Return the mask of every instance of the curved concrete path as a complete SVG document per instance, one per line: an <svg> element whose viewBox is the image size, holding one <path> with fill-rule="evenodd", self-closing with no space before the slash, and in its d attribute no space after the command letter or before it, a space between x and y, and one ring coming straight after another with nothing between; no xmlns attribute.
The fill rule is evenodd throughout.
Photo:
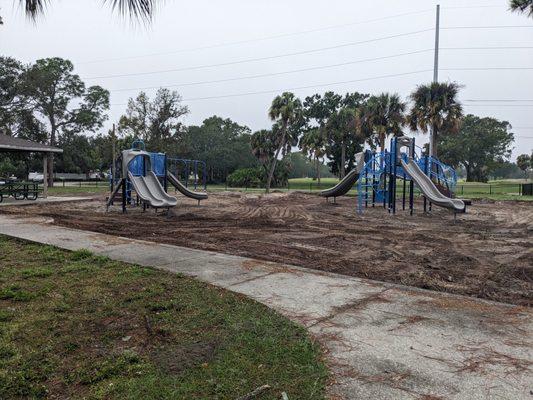
<svg viewBox="0 0 533 400"><path fill-rule="evenodd" d="M427 400L450 399L533 399L533 326L531 310L513 306L342 276L257 260L58 227L45 220L21 219L0 215L0 233L15 237L57 246L68 250L85 249L118 260L185 274L215 285L244 294L273 308L293 320L304 325L323 344L334 377L328 393L335 399L414 399Z"/></svg>

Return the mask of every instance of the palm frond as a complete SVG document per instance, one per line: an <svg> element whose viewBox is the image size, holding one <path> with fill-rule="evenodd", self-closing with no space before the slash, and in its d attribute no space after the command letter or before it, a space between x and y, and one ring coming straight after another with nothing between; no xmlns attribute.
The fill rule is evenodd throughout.
<svg viewBox="0 0 533 400"><path fill-rule="evenodd" d="M35 20L39 15L43 14L46 7L50 0L18 0L24 8L24 11L27 17L33 20Z"/></svg>
<svg viewBox="0 0 533 400"><path fill-rule="evenodd" d="M105 3L109 4L113 10L117 10L120 14L127 15L133 18L148 21L152 19L156 6L156 0L101 0ZM19 0L19 3L23 6L26 15L33 20L44 13L46 7L50 2L50 0Z"/></svg>
<svg viewBox="0 0 533 400"><path fill-rule="evenodd" d="M513 11L521 12L522 13L526 13L529 17L533 17L533 0L511 0L509 4L510 4L510 9Z"/></svg>
<svg viewBox="0 0 533 400"><path fill-rule="evenodd" d="M151 20L156 6L156 0L102 0L106 3L109 3L113 9L115 9L123 15L128 15L135 18L147 21Z"/></svg>

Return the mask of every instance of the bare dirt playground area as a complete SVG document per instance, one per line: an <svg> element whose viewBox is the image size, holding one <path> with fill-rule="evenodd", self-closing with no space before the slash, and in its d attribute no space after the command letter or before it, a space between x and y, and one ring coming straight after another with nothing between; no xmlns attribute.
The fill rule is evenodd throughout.
<svg viewBox="0 0 533 400"><path fill-rule="evenodd" d="M394 217L381 207L367 209L363 215L356 214L356 198L339 198L334 205L315 195L294 192L265 195L224 192L210 194L210 198L197 207L196 201L181 197L171 216L149 210L143 214L141 208L131 208L127 214L121 214L119 206L114 206L106 214L103 196L95 197L93 201L24 206L2 207L0 213L18 214L51 218L56 225L231 254L301 266L319 270L483 298L526 306L533 306L533 202L507 202L477 201L454 223L452 213L435 207L430 215L423 214L422 204L416 204L415 216L401 210Z"/></svg>

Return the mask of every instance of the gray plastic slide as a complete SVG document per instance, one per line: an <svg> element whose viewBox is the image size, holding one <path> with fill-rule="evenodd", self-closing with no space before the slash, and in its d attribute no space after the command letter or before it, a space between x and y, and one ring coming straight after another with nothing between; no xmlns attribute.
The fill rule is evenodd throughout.
<svg viewBox="0 0 533 400"><path fill-rule="evenodd" d="M137 194L141 200L147 203L152 207L157 208L167 208L177 206L177 199L174 197L167 194L164 190L159 181L153 172L149 171L146 176L134 176L128 171L128 176Z"/></svg>
<svg viewBox="0 0 533 400"><path fill-rule="evenodd" d="M207 193L201 192L192 191L182 184L176 176L169 172L167 172L167 178L170 183L181 193L187 197L195 199L199 201L207 199L208 197Z"/></svg>
<svg viewBox="0 0 533 400"><path fill-rule="evenodd" d="M402 167L413 180L420 189L425 197L432 203L438 206L450 209L456 212L465 212L465 204L462 200L449 198L443 195L437 188L430 179L411 158L407 163L403 160L401 160Z"/></svg>
<svg viewBox="0 0 533 400"><path fill-rule="evenodd" d="M358 180L361 172L364 166L364 153L359 153L355 155L356 163L356 167L345 176L338 184L331 188L321 191L321 196L326 198L333 197L339 197L344 195L350 191L353 186Z"/></svg>

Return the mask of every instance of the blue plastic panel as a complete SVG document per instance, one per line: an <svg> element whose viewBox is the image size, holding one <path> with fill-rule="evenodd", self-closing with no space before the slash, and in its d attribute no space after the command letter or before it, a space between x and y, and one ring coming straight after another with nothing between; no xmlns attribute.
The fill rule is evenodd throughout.
<svg viewBox="0 0 533 400"><path fill-rule="evenodd" d="M154 173L158 176L162 177L166 176L166 155L163 153L150 153L150 156L152 165L152 169Z"/></svg>
<svg viewBox="0 0 533 400"><path fill-rule="evenodd" d="M130 163L128 167L129 171L135 176L142 176L144 171L144 161L142 157L140 156L136 156Z"/></svg>
<svg viewBox="0 0 533 400"><path fill-rule="evenodd" d="M152 170L157 176L162 177L166 176L166 163L165 161L166 157L164 153L150 153L151 162ZM129 167L129 171L135 176L140 176L144 175L144 160L141 156L137 156L130 162Z"/></svg>

